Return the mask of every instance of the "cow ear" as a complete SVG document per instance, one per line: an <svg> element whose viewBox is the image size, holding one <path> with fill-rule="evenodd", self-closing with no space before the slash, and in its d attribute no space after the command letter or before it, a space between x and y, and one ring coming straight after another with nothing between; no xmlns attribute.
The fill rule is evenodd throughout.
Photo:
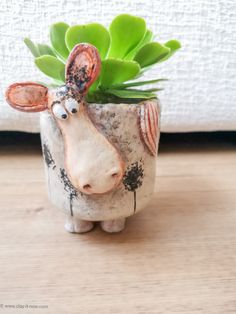
<svg viewBox="0 0 236 314"><path fill-rule="evenodd" d="M66 83L68 86L72 86L76 88L81 95L85 95L88 89L97 78L100 72L101 64L101 60L98 51L94 46L87 44L79 44L74 47L69 56L66 67Z"/></svg>
<svg viewBox="0 0 236 314"><path fill-rule="evenodd" d="M160 133L160 131L159 110L156 102L154 101L146 101L145 103L140 106L140 125L141 137L145 145L149 152L152 156L156 156L157 155L157 151Z"/></svg>
<svg viewBox="0 0 236 314"><path fill-rule="evenodd" d="M47 109L47 105L48 103L47 98L48 88L40 84L35 83L31 82L27 82L23 83L16 83L9 86L6 92L6 99L9 105L16 109L20 111L27 112L38 112Z"/></svg>

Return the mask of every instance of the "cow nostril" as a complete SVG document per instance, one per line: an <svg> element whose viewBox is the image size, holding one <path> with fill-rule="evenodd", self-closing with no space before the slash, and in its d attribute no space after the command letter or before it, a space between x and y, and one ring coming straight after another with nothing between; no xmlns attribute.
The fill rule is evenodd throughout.
<svg viewBox="0 0 236 314"><path fill-rule="evenodd" d="M116 178L120 175L118 174L120 173L116 172L111 175L113 179L114 178Z"/></svg>
<svg viewBox="0 0 236 314"><path fill-rule="evenodd" d="M91 189L91 185L89 184L87 184L83 186L84 191L85 190L87 190Z"/></svg>

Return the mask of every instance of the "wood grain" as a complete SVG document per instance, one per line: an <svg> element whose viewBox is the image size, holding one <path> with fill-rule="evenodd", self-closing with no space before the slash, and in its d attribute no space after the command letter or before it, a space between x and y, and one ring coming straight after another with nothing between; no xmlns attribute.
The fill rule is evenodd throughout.
<svg viewBox="0 0 236 314"><path fill-rule="evenodd" d="M234 145L214 144L206 146L165 145L159 156L156 193L146 210L129 219L125 231L120 234L112 235L106 234L97 227L93 232L82 235L72 235L63 230L64 216L60 211L51 206L47 200L42 159L39 147L32 145L2 146L0 153L0 306L0 313L36 313L65 314L110 313L114 314L203 313L236 313L236 150ZM45 309L17 309L1 308L1 304L8 305L47 305Z"/></svg>

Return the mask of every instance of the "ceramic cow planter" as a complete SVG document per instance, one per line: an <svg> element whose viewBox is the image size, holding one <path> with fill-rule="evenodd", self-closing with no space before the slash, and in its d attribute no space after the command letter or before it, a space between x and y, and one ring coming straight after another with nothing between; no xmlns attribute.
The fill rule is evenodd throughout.
<svg viewBox="0 0 236 314"><path fill-rule="evenodd" d="M9 104L16 109L26 112L41 112L41 130L42 146L46 168L49 196L53 204L65 211L67 218L65 226L68 231L82 233L92 229L95 221L100 221L103 229L108 232L118 232L124 228L126 218L139 211L147 205L152 195L154 187L157 149L159 138L159 105L156 99L149 100L136 104L102 104L86 103L85 97L89 88L99 75L101 63L97 49L91 45L85 44L79 44L74 47L67 61L66 68L66 84L58 88L50 89L42 85L30 82L13 84L7 90L6 97Z"/></svg>

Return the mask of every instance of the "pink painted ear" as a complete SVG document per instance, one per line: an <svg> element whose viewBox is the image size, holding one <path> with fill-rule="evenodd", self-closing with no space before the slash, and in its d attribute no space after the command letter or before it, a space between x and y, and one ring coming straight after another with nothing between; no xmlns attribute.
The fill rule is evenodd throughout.
<svg viewBox="0 0 236 314"><path fill-rule="evenodd" d="M159 126L158 109L156 103L152 101L149 101L142 105L141 104L140 115L140 124L141 138L142 138L145 145L149 152L152 156L156 156L157 154L157 150L159 138L158 139L159 133Z"/></svg>
<svg viewBox="0 0 236 314"><path fill-rule="evenodd" d="M88 89L97 78L100 72L101 64L101 60L98 51L94 46L87 44L79 44L74 47L69 56L66 67L66 83L67 85L76 87L81 95L85 95Z"/></svg>
<svg viewBox="0 0 236 314"><path fill-rule="evenodd" d="M36 83L30 82L26 82L24 83L16 83L9 86L6 92L6 99L9 105L16 109L20 111L27 112L38 112L47 109L47 103L48 105L47 96L48 89L44 86Z"/></svg>

